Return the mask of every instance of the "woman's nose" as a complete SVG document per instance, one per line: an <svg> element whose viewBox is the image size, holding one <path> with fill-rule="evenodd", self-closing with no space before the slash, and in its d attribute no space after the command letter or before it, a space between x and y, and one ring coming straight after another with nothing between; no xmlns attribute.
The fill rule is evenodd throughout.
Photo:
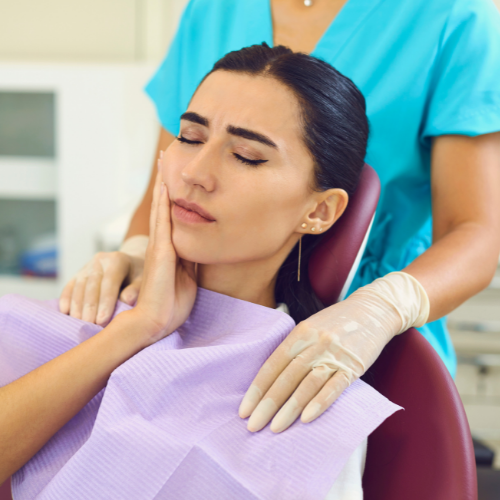
<svg viewBox="0 0 500 500"><path fill-rule="evenodd" d="M215 189L216 181L214 169L214 165L216 164L215 152L205 145L202 150L197 153L184 167L181 173L181 177L185 183L191 186L198 186L209 192L213 191Z"/></svg>

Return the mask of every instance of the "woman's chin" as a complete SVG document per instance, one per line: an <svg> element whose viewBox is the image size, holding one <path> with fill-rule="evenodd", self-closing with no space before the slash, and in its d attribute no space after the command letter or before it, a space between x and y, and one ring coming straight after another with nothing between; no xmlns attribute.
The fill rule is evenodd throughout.
<svg viewBox="0 0 500 500"><path fill-rule="evenodd" d="M204 247L199 241L195 244L184 242L176 242L174 237L173 242L174 248L178 257L187 261L202 264L207 264L211 263L210 256L205 247L205 250L202 250Z"/></svg>

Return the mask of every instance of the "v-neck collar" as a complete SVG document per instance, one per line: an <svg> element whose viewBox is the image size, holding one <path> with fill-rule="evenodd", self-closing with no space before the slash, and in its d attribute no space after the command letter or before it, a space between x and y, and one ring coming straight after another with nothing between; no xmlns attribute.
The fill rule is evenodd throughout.
<svg viewBox="0 0 500 500"><path fill-rule="evenodd" d="M335 58L344 46L355 33L366 18L378 5L382 0L347 0L317 43L310 55L331 61ZM242 0L250 7L245 10L248 17L245 21L248 45L265 42L273 48L273 34L271 4L271 0ZM261 40L256 43L256 39Z"/></svg>

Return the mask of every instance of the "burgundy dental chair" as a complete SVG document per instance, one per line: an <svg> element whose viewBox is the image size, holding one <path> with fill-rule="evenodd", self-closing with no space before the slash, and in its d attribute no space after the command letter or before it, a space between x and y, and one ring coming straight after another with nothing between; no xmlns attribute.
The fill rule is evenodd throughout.
<svg viewBox="0 0 500 500"><path fill-rule="evenodd" d="M447 369L437 353L421 334L413 328L390 341L377 360L362 378L390 400L404 408L385 420L368 438L367 458L363 480L364 500L477 500L477 482L475 458L471 434L463 406L455 385ZM330 305L344 298L360 260L373 218L380 191L378 176L372 168L365 165L358 189L350 201L347 210L332 228L310 258L309 277L315 292L325 305Z"/></svg>
<svg viewBox="0 0 500 500"><path fill-rule="evenodd" d="M411 329L392 340L362 379L404 409L390 417L369 436L366 466L363 478L364 500L477 500L476 468L472 440L464 409L454 383L445 366L433 348L417 330ZM344 298L358 266L368 237L380 193L380 185L377 174L371 167L365 165L357 191L350 201L347 210L328 233L310 258L309 273L313 288L324 304L330 305ZM10 480L0 487L0 500L10 500Z"/></svg>

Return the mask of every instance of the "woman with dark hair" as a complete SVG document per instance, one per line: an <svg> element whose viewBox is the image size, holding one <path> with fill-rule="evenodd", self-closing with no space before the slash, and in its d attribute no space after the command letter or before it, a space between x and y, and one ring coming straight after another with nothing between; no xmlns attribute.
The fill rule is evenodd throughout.
<svg viewBox="0 0 500 500"><path fill-rule="evenodd" d="M456 370L456 357L446 326L445 315L489 284L497 266L500 243L500 15L491 0L416 0L409 2L393 0L190 0L166 57L146 89L155 104L161 126L157 154L177 138L179 130L178 116L184 111L200 81L218 59L230 52L254 44L285 45L296 51L311 54L331 64L354 82L366 98L371 133L365 161L377 171L383 189L366 250L347 294L395 271L403 270L419 280L430 297L430 312L427 323L418 329L435 348L453 377ZM147 191L133 218L120 252L98 254L66 286L59 301L62 312L105 326L118 296L127 303L134 304L141 284L154 179L154 171ZM345 305L339 302L301 321L289 336L297 341L310 342L311 348L321 352L321 341L310 339L316 330L338 339L340 345L350 344L350 360L335 358L340 376L325 380L320 393L317 386L304 398L323 411L342 391L347 381L362 375L398 330L391 330L367 343L365 334L346 331L338 325L338 318L346 315ZM257 385L262 396L272 387L278 408L287 400L290 388L281 391L276 381L287 366L293 375L295 389L305 375L290 365L282 346L262 369ZM291 300L304 301L299 289L289 282ZM348 313L356 320L364 308L362 301ZM308 300L302 312L314 313L316 306ZM321 133L318 129L310 143L311 149ZM407 309L413 306L411 297L405 297ZM362 330L370 331L370 315ZM243 413L251 412L258 398Z"/></svg>
<svg viewBox="0 0 500 500"><path fill-rule="evenodd" d="M281 46L271 49L264 43L260 46L254 46L229 53L215 64L203 81L212 73L219 70L273 78L287 87L297 98L301 106L301 119L304 128L303 140L313 160L315 177L312 189L324 192L333 188L341 188L350 197L355 191L364 161L368 137L368 123L366 118L364 97L350 80L339 73L331 66L318 59L309 57ZM309 255L321 240L321 234L305 234L301 240L302 281L298 281L298 244L294 247L281 267L277 277L275 295L276 301L286 303L295 322L299 323L324 308L313 292L307 276Z"/></svg>
<svg viewBox="0 0 500 500"><path fill-rule="evenodd" d="M208 403L194 401L197 408L180 419L195 419L187 432L205 429L216 394L221 399L229 396L219 383L237 376L253 358L262 354L258 347L260 333L247 326L245 316L229 321L239 340L247 339L248 345L239 355L234 341L205 340L203 330L213 328L213 312L198 305L195 318L191 314L196 300L219 296L218 302L231 299L230 308L250 307L257 316L276 308L289 313L296 322L323 308L310 287L307 275L307 253L342 214L356 186L362 166L369 132L363 96L352 82L322 60L281 47L271 48L264 44L227 54L203 80L181 117L180 134L160 157L154 197L144 277L137 305L115 316L103 330L78 333L79 344L0 389L0 483L38 453L15 481L27 497L43 490L48 499L58 491L70 491L72 499L86 496L77 474L87 474L89 483L98 482L102 498L114 497L91 471L97 462L99 471L112 465L118 475L127 471L133 458L122 450L128 440L134 441L134 455L146 459L176 444L169 440L157 450L154 441L161 441L184 404L183 391L162 404L161 393L153 390L163 381L158 369L174 379L161 390L166 390L197 369L197 364L185 369L176 357L151 369L150 359L158 359L174 332L174 344L197 337L192 356L216 357L221 372L213 372L206 386ZM424 322L428 313L427 296L416 280L405 273L394 273L356 292L344 302L351 308L361 301L366 306L357 319L362 324L367 313L376 316L369 322L374 336ZM53 336L58 321L81 323L62 314L41 312L35 325L31 321L15 330L29 314L25 304L8 297L0 300L0 322L2 326L0 382L4 384L21 372L40 350L47 352L62 341ZM342 424L353 435L356 448L328 498L360 498L363 461L369 424L360 435L358 422L378 417L377 424L396 409L358 382L359 395L345 397L337 408L343 408L354 397L358 405L350 414L350 419L326 421L329 431L315 424L320 441ZM349 345L339 346L335 340L324 336L322 352L311 357L308 343L290 344L291 336L284 342L288 355L304 373L304 385L315 386L336 372L335 356L349 352ZM353 449L313 441L299 433L291 436L294 448L315 454L305 461L291 455L276 461L289 460L295 469L333 462ZM299 393L276 415L270 429L278 434L290 426L305 406ZM222 445L241 448L240 455L263 439L244 431L240 441ZM268 489L285 495L285 485L280 485L279 466L274 459L268 466L273 482ZM417 307L408 312L398 295L412 293ZM376 411L361 411L364 397L377 398ZM268 422L251 417L247 428L256 432ZM154 421L151 441L135 438ZM167 466L160 463L141 472L148 478ZM342 323L346 331L355 332L363 327L348 319ZM277 406L265 399L266 419L277 413ZM95 457L96 441L98 453L103 456L116 450L113 461ZM224 311L214 329L225 327L228 314ZM240 393L230 408L229 421L233 422ZM287 334L296 324L280 313L278 321L288 321ZM259 327L274 332L277 324L268 321ZM19 345L25 332L32 336L29 345ZM330 478L307 476L312 485ZM193 326L201 321L202 334L195 334ZM133 469L119 484L140 473ZM297 258L297 247L303 248L303 262ZM94 397L108 384L101 401ZM227 342L232 346L222 357L220 353ZM102 431L102 420L108 418L109 429ZM282 383L286 387L290 382L284 372ZM161 415L148 413L153 405ZM134 387L145 378L147 386ZM184 436L169 436L177 443ZM246 425L237 418L237 429ZM152 393L143 398L142 390ZM74 417L69 427L61 428Z"/></svg>

